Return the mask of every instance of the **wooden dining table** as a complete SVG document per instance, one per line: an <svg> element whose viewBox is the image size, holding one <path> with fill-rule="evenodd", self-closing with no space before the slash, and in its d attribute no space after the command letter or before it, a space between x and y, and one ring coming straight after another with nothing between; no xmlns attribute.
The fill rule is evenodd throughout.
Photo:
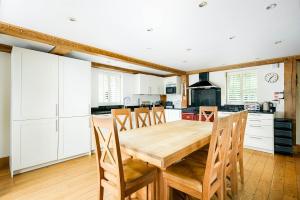
<svg viewBox="0 0 300 200"><path fill-rule="evenodd" d="M163 182L162 173L166 168L179 161L188 155L208 144L211 136L213 123L207 122L183 120L180 120L158 125L154 125L149 127L139 128L126 131L119 134L120 145L123 152L133 157L144 161L155 166L159 169L157 193L159 194L159 199L163 199Z"/></svg>

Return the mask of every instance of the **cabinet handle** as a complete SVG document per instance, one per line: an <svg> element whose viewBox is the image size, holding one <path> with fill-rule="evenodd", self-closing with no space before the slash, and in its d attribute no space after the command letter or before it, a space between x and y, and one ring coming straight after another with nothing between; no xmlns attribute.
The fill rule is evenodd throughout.
<svg viewBox="0 0 300 200"><path fill-rule="evenodd" d="M253 119L251 120L250 118L249 121L256 122L261 122L261 120Z"/></svg>
<svg viewBox="0 0 300 200"><path fill-rule="evenodd" d="M251 138L258 139L262 139L264 138L252 136L248 136Z"/></svg>
<svg viewBox="0 0 300 200"><path fill-rule="evenodd" d="M56 120L56 132L58 132L59 126L58 128L59 124L58 126L58 120Z"/></svg>
<svg viewBox="0 0 300 200"><path fill-rule="evenodd" d="M56 104L56 116L58 116L58 112L59 112L58 108L58 104Z"/></svg>
<svg viewBox="0 0 300 200"><path fill-rule="evenodd" d="M261 127L263 126L257 125L249 125L252 127Z"/></svg>

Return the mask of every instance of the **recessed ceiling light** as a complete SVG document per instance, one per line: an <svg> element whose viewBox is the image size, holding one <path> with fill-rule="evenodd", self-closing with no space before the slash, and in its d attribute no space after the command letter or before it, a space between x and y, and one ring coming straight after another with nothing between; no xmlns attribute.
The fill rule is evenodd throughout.
<svg viewBox="0 0 300 200"><path fill-rule="evenodd" d="M230 36L229 39L231 40L236 38L236 36Z"/></svg>
<svg viewBox="0 0 300 200"><path fill-rule="evenodd" d="M187 48L186 51L191 51L192 49L191 48Z"/></svg>
<svg viewBox="0 0 300 200"><path fill-rule="evenodd" d="M77 20L77 19L73 17L69 17L68 20L71 22L76 22Z"/></svg>
<svg viewBox="0 0 300 200"><path fill-rule="evenodd" d="M152 32L153 30L153 28L149 28L148 27L147 32Z"/></svg>
<svg viewBox="0 0 300 200"><path fill-rule="evenodd" d="M282 41L280 39L279 41L275 41L274 44L276 45L282 43Z"/></svg>
<svg viewBox="0 0 300 200"><path fill-rule="evenodd" d="M277 4L275 3L273 3L266 7L266 10L270 10L275 8L276 6L277 8Z"/></svg>
<svg viewBox="0 0 300 200"><path fill-rule="evenodd" d="M198 6L201 8L206 6L207 5L207 1L202 1Z"/></svg>

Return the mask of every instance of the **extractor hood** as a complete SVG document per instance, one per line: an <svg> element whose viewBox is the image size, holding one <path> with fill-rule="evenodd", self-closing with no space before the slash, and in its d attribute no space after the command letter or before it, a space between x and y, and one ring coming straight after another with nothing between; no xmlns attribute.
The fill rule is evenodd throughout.
<svg viewBox="0 0 300 200"><path fill-rule="evenodd" d="M207 72L205 73L200 73L199 76L199 81L193 84L188 87L189 89L202 88L218 88L218 87L209 81L209 73Z"/></svg>

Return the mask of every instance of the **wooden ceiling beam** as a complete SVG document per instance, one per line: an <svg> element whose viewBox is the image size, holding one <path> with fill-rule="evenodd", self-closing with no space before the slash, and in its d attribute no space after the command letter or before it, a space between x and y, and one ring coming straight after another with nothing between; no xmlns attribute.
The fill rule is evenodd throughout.
<svg viewBox="0 0 300 200"><path fill-rule="evenodd" d="M72 50L64 48L65 47L58 46L56 46L52 48L49 53L50 53L63 56L66 55L72 51Z"/></svg>
<svg viewBox="0 0 300 200"><path fill-rule="evenodd" d="M125 68L109 65L95 62L92 62L92 67L97 68L109 70L114 71L122 72L132 74L143 74L157 76L161 77L165 77L165 75L158 74L147 72L136 70Z"/></svg>
<svg viewBox="0 0 300 200"><path fill-rule="evenodd" d="M57 46L72 50L72 51L76 51L93 55L104 56L123 61L129 63L135 64L158 70L164 71L176 74L186 74L186 72L181 70L157 64L139 59L112 52L91 46L72 41L54 36L36 31L21 27L6 23L0 21L0 33L3 34L38 42L43 43L54 46Z"/></svg>
<svg viewBox="0 0 300 200"><path fill-rule="evenodd" d="M0 44L0 51L2 52L11 53L12 48L13 47L8 45L2 44Z"/></svg>
<svg viewBox="0 0 300 200"><path fill-rule="evenodd" d="M152 75L162 77L167 77L170 75L164 75L147 72L136 70L119 67L95 62L91 62L92 67L96 68L100 68L108 70L116 71L133 74L141 74ZM2 44L0 44L0 52L2 52L11 53L12 47L13 46ZM54 50L52 50L48 53L57 54ZM60 52L62 52L61 50Z"/></svg>
<svg viewBox="0 0 300 200"><path fill-rule="evenodd" d="M222 71L236 69L240 68L253 67L262 65L266 65L270 64L279 63L285 62L292 59L293 60L295 60L300 59L300 55L295 55L293 56L281 57L257 61L242 63L238 64L234 64L225 66L211 67L203 69L188 71L187 74L196 74L206 72Z"/></svg>

